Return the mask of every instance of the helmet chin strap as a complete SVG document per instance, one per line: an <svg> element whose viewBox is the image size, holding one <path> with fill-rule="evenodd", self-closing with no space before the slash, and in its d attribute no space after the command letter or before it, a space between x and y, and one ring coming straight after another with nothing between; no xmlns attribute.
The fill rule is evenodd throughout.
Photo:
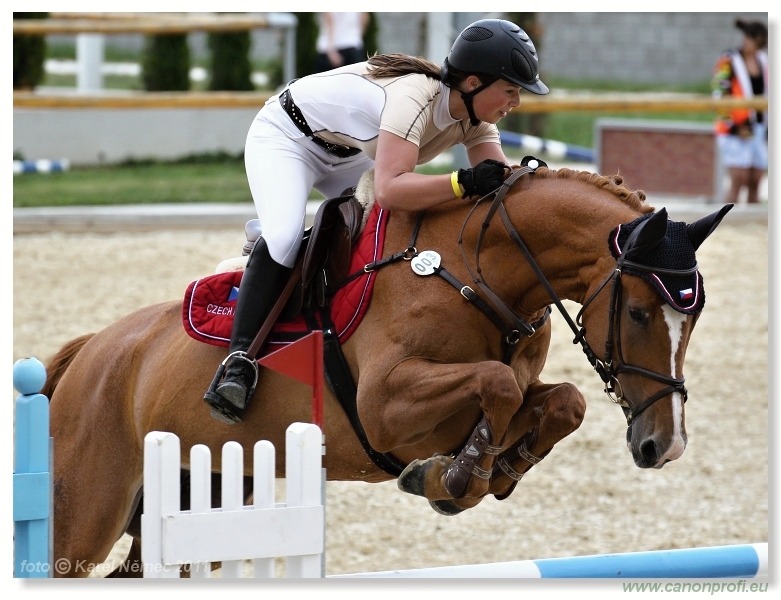
<svg viewBox="0 0 781 600"><path fill-rule="evenodd" d="M480 122L474 111L473 104L474 96L494 83L498 79L495 79L483 84L470 92L465 92L461 91L461 97L466 107L470 120L471 126L477 126Z"/></svg>

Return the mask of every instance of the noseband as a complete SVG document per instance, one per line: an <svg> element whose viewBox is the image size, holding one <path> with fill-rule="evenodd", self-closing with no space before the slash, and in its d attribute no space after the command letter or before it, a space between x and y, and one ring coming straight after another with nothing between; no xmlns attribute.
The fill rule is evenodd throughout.
<svg viewBox="0 0 781 600"><path fill-rule="evenodd" d="M514 171L496 192L492 204L485 217L475 250L476 273L472 271L465 256L465 262L474 280L489 296L493 302L505 305L482 278L479 263L479 257L484 235L494 215L498 212L506 230L529 264L561 314L575 335L573 343L579 343L588 360L605 384L604 390L610 399L621 407L630 426L634 419L660 399L678 391L686 402L687 396L684 378L676 378L635 365L624 362L620 339L621 278L624 267L647 272L686 275L697 271L697 265L690 269L680 270L652 268L625 259L623 253L617 260L617 266L582 306L574 322L512 223L503 204L504 197L515 182L525 174L532 173L537 168L526 165ZM585 338L586 331L582 324L582 318L585 310L604 289L612 282L609 315L609 324L603 359L599 359ZM645 400L637 407L633 408L624 397L618 377L622 373L633 373L667 385ZM623 246L628 249L639 232L637 228ZM467 218L467 222L476 207L485 198L480 198ZM617 354L617 361L612 360L614 348ZM462 246L463 229L458 241Z"/></svg>
<svg viewBox="0 0 781 600"><path fill-rule="evenodd" d="M621 285L622 269L628 262L619 258L617 267L582 306L576 318L577 328L574 324L570 325L576 335L574 343L581 343L585 354L605 384L605 392L612 401L620 405L625 415L628 426L638 416L658 400L675 392L680 392L685 403L688 395L684 382L686 378L676 378L625 362L620 341L620 327ZM603 289L612 281L608 331L603 360L598 359L585 338L586 331L582 324L582 317L585 310ZM634 373L668 385L648 398L634 410L626 400L617 377L621 373ZM678 274L689 274L696 270L696 266L690 270L671 270L667 272ZM651 269L637 263L631 263L633 268L651 273ZM614 346L617 353L617 362L613 362L612 358ZM654 267L653 271L658 273L661 269Z"/></svg>

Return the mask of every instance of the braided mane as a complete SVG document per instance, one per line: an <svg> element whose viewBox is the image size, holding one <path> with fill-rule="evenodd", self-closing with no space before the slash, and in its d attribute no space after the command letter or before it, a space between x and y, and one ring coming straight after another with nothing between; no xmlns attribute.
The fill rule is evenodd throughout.
<svg viewBox="0 0 781 600"><path fill-rule="evenodd" d="M624 186L622 176L618 174L606 176L586 171L579 171L567 168L562 168L557 170L541 168L535 172L535 178L558 178L579 180L609 191L630 207L643 213L653 212L654 208L646 203L646 194L642 191L633 191Z"/></svg>

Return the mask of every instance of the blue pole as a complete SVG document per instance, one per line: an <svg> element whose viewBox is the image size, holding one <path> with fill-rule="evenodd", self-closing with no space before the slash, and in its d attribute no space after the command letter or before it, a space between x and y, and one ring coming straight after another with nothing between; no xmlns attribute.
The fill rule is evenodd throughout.
<svg viewBox="0 0 781 600"><path fill-rule="evenodd" d="M28 173L56 173L68 171L70 168L70 161L66 159L48 160L50 159L31 160L13 160L13 175Z"/></svg>
<svg viewBox="0 0 781 600"><path fill-rule="evenodd" d="M620 554L612 554L563 558L541 559L534 561L539 568L542 578L723 578L755 577L760 569L760 559L754 547L748 544L729 546L651 551Z"/></svg>
<svg viewBox="0 0 781 600"><path fill-rule="evenodd" d="M592 149L567 144L554 140L548 140L534 136L527 135L506 131L500 131L500 140L502 144L507 146L516 147L531 154L537 153L546 155L558 160L568 160L579 162L594 163L594 153Z"/></svg>
<svg viewBox="0 0 781 600"><path fill-rule="evenodd" d="M49 401L47 397L39 393L46 379L45 367L36 358L26 358L15 362L13 372L14 387L22 394L15 400L13 502L14 526L14 578L45 578L50 576L51 554L50 540L51 488L51 441L49 435Z"/></svg>

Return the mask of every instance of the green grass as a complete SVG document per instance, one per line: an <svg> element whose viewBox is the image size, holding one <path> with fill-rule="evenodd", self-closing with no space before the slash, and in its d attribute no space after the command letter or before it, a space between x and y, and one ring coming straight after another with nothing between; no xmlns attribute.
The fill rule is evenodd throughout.
<svg viewBox="0 0 781 600"><path fill-rule="evenodd" d="M215 202L238 203L252 202L242 160L236 159L209 163L165 163L122 165L110 167L76 168L60 173L15 175L13 182L13 207L87 205L114 205L168 203L200 203Z"/></svg>
<svg viewBox="0 0 781 600"><path fill-rule="evenodd" d="M558 78L550 78L544 77L546 84L553 90L569 90L578 91L589 90L593 92L612 92L667 93L673 92L678 93L693 93L710 94L710 80L695 81L685 85L665 85L646 83L625 82L618 80L578 80Z"/></svg>
<svg viewBox="0 0 781 600"><path fill-rule="evenodd" d="M181 203L252 203L242 157L197 156L174 162L148 162L100 167L82 167L56 173L36 173L16 175L13 181L13 208ZM423 173L442 173L451 171L450 165L441 166L423 165L418 170ZM309 199L323 199L322 195L313 189Z"/></svg>
<svg viewBox="0 0 781 600"><path fill-rule="evenodd" d="M610 112L590 113L582 111L548 113L533 117L527 114L517 113L509 116L500 123L500 128L519 133L527 133L548 139L586 148L593 148L596 124L598 119L620 118L625 119L704 122L711 123L714 119L714 114L710 112L657 113L653 112ZM582 81L553 79L546 82L552 90L565 90L577 93L607 93L611 92L632 93L672 93L709 94L709 81L702 81L683 86L656 86L616 81Z"/></svg>
<svg viewBox="0 0 781 600"><path fill-rule="evenodd" d="M672 121L701 122L712 123L714 119L713 113L694 113L690 112L682 113L607 113L593 114L581 112L562 112L548 115L543 137L586 148L593 148L595 136L597 120L611 118Z"/></svg>

